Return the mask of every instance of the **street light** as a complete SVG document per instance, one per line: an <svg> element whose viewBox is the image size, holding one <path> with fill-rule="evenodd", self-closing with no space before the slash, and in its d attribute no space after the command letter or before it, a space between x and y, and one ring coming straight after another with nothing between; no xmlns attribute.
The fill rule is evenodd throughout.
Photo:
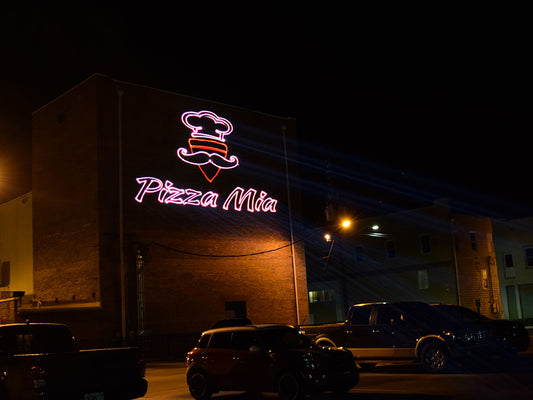
<svg viewBox="0 0 533 400"><path fill-rule="evenodd" d="M327 233L324 236L326 242L331 242L330 248L327 256L322 258L325 259L325 263L323 269L325 270L329 261L332 251L335 240L332 238L331 234ZM335 230L334 234L335 233L342 229L346 229L350 227L351 225L351 220L349 219L343 219L341 223L339 228Z"/></svg>

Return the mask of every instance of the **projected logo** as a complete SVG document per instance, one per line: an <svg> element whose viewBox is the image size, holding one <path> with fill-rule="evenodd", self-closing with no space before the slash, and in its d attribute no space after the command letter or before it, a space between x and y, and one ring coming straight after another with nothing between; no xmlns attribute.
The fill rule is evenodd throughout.
<svg viewBox="0 0 533 400"><path fill-rule="evenodd" d="M181 120L184 125L191 130L191 136L188 141L189 148L182 147L177 150L177 155L183 162L198 166L205 178L210 182L214 180L222 169L231 169L236 168L239 164L238 158L234 155L228 156L228 147L225 142L225 137L231 134L233 130L232 124L227 119L217 116L214 112L204 110L199 112L189 111L182 114Z"/></svg>

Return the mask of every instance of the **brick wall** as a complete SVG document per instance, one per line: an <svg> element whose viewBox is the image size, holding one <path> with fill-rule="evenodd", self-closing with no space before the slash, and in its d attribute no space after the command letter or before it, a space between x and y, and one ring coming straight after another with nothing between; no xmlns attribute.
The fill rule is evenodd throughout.
<svg viewBox="0 0 533 400"><path fill-rule="evenodd" d="M33 116L33 216L34 244L34 291L38 299L45 302L86 300L100 300L100 289L98 265L98 217L97 196L98 192L97 159L97 127L96 90L94 85L88 84L78 87L40 109Z"/></svg>
<svg viewBox="0 0 533 400"><path fill-rule="evenodd" d="M454 232L460 293L461 305L477 311L479 302L479 309L482 314L493 317L497 317L501 310L501 302L497 269L492 232L491 220L487 218L460 215L455 217L453 225Z"/></svg>
<svg viewBox="0 0 533 400"><path fill-rule="evenodd" d="M17 322L21 322L23 320L19 314L18 315L18 310L20 306L21 298L9 298L7 299L0 299L0 324L5 324Z"/></svg>
<svg viewBox="0 0 533 400"><path fill-rule="evenodd" d="M155 349L164 337L169 347L182 349L191 345L190 340L178 339L193 337L226 315L226 302L245 302L247 316L255 322L276 322L297 323L292 256L295 261L301 321L307 320L307 294L305 264L302 249L297 246L295 254L291 255L283 147L282 124L294 129L293 122L222 105L116 81L100 76L94 76L34 113L33 123L34 272L36 299L53 308L30 313L35 320L50 320L68 323L84 343L107 343L121 333L121 306L120 241L124 244L126 316L127 334L137 332L138 285L135 255L139 248L143 248L145 307L145 328ZM206 181L198 167L180 162L175 149L186 145L190 133L180 120L181 112L206 108L232 119L238 141L228 142L229 150L239 155L241 163L237 174L222 170L214 183ZM141 204L134 199L140 188L136 177L149 176L175 183L176 187L191 188L204 192L213 191L226 195L235 187L254 188L278 199L277 213L223 210L220 203L216 209L163 203L152 193ZM93 310L67 311L58 307L67 303L97 302L100 306ZM119 214L120 177L122 177L123 221L121 233ZM279 247L283 249L245 257L222 257L218 256L258 253ZM122 175L119 170L119 136L122 137ZM216 255L212 257L201 257L174 250Z"/></svg>

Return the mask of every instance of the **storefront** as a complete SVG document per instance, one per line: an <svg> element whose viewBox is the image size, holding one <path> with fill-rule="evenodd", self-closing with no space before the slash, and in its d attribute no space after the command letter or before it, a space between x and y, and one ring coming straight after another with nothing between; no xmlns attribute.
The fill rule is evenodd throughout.
<svg viewBox="0 0 533 400"><path fill-rule="evenodd" d="M181 352L180 343L221 319L229 317L246 317L257 323L280 322L296 324L308 318L306 275L303 248L296 242L299 199L295 158L295 121L154 89L112 80L104 76L94 75L33 114L34 305L24 311L35 320L55 320L69 323L83 342L98 345L128 337L130 341L149 337L153 352Z"/></svg>

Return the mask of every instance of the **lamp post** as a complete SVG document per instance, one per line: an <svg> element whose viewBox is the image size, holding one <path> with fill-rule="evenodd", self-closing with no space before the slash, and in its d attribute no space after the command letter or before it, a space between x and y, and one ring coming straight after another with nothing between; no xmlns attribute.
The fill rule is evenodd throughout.
<svg viewBox="0 0 533 400"><path fill-rule="evenodd" d="M340 225L332 234L328 233L324 234L324 239L331 244L327 256L323 257L325 261L323 269L325 271L330 260L335 242L335 238L334 234L340 231L351 227L353 221L349 219L344 219L340 224ZM343 252L341 250L340 259L340 266L339 271L341 275L342 283L342 294L344 311L346 312L348 308L348 304L347 275L345 268ZM357 235L364 235L377 238L387 237L388 234L380 232L381 228L379 225L374 223L375 224L367 225L358 228Z"/></svg>

